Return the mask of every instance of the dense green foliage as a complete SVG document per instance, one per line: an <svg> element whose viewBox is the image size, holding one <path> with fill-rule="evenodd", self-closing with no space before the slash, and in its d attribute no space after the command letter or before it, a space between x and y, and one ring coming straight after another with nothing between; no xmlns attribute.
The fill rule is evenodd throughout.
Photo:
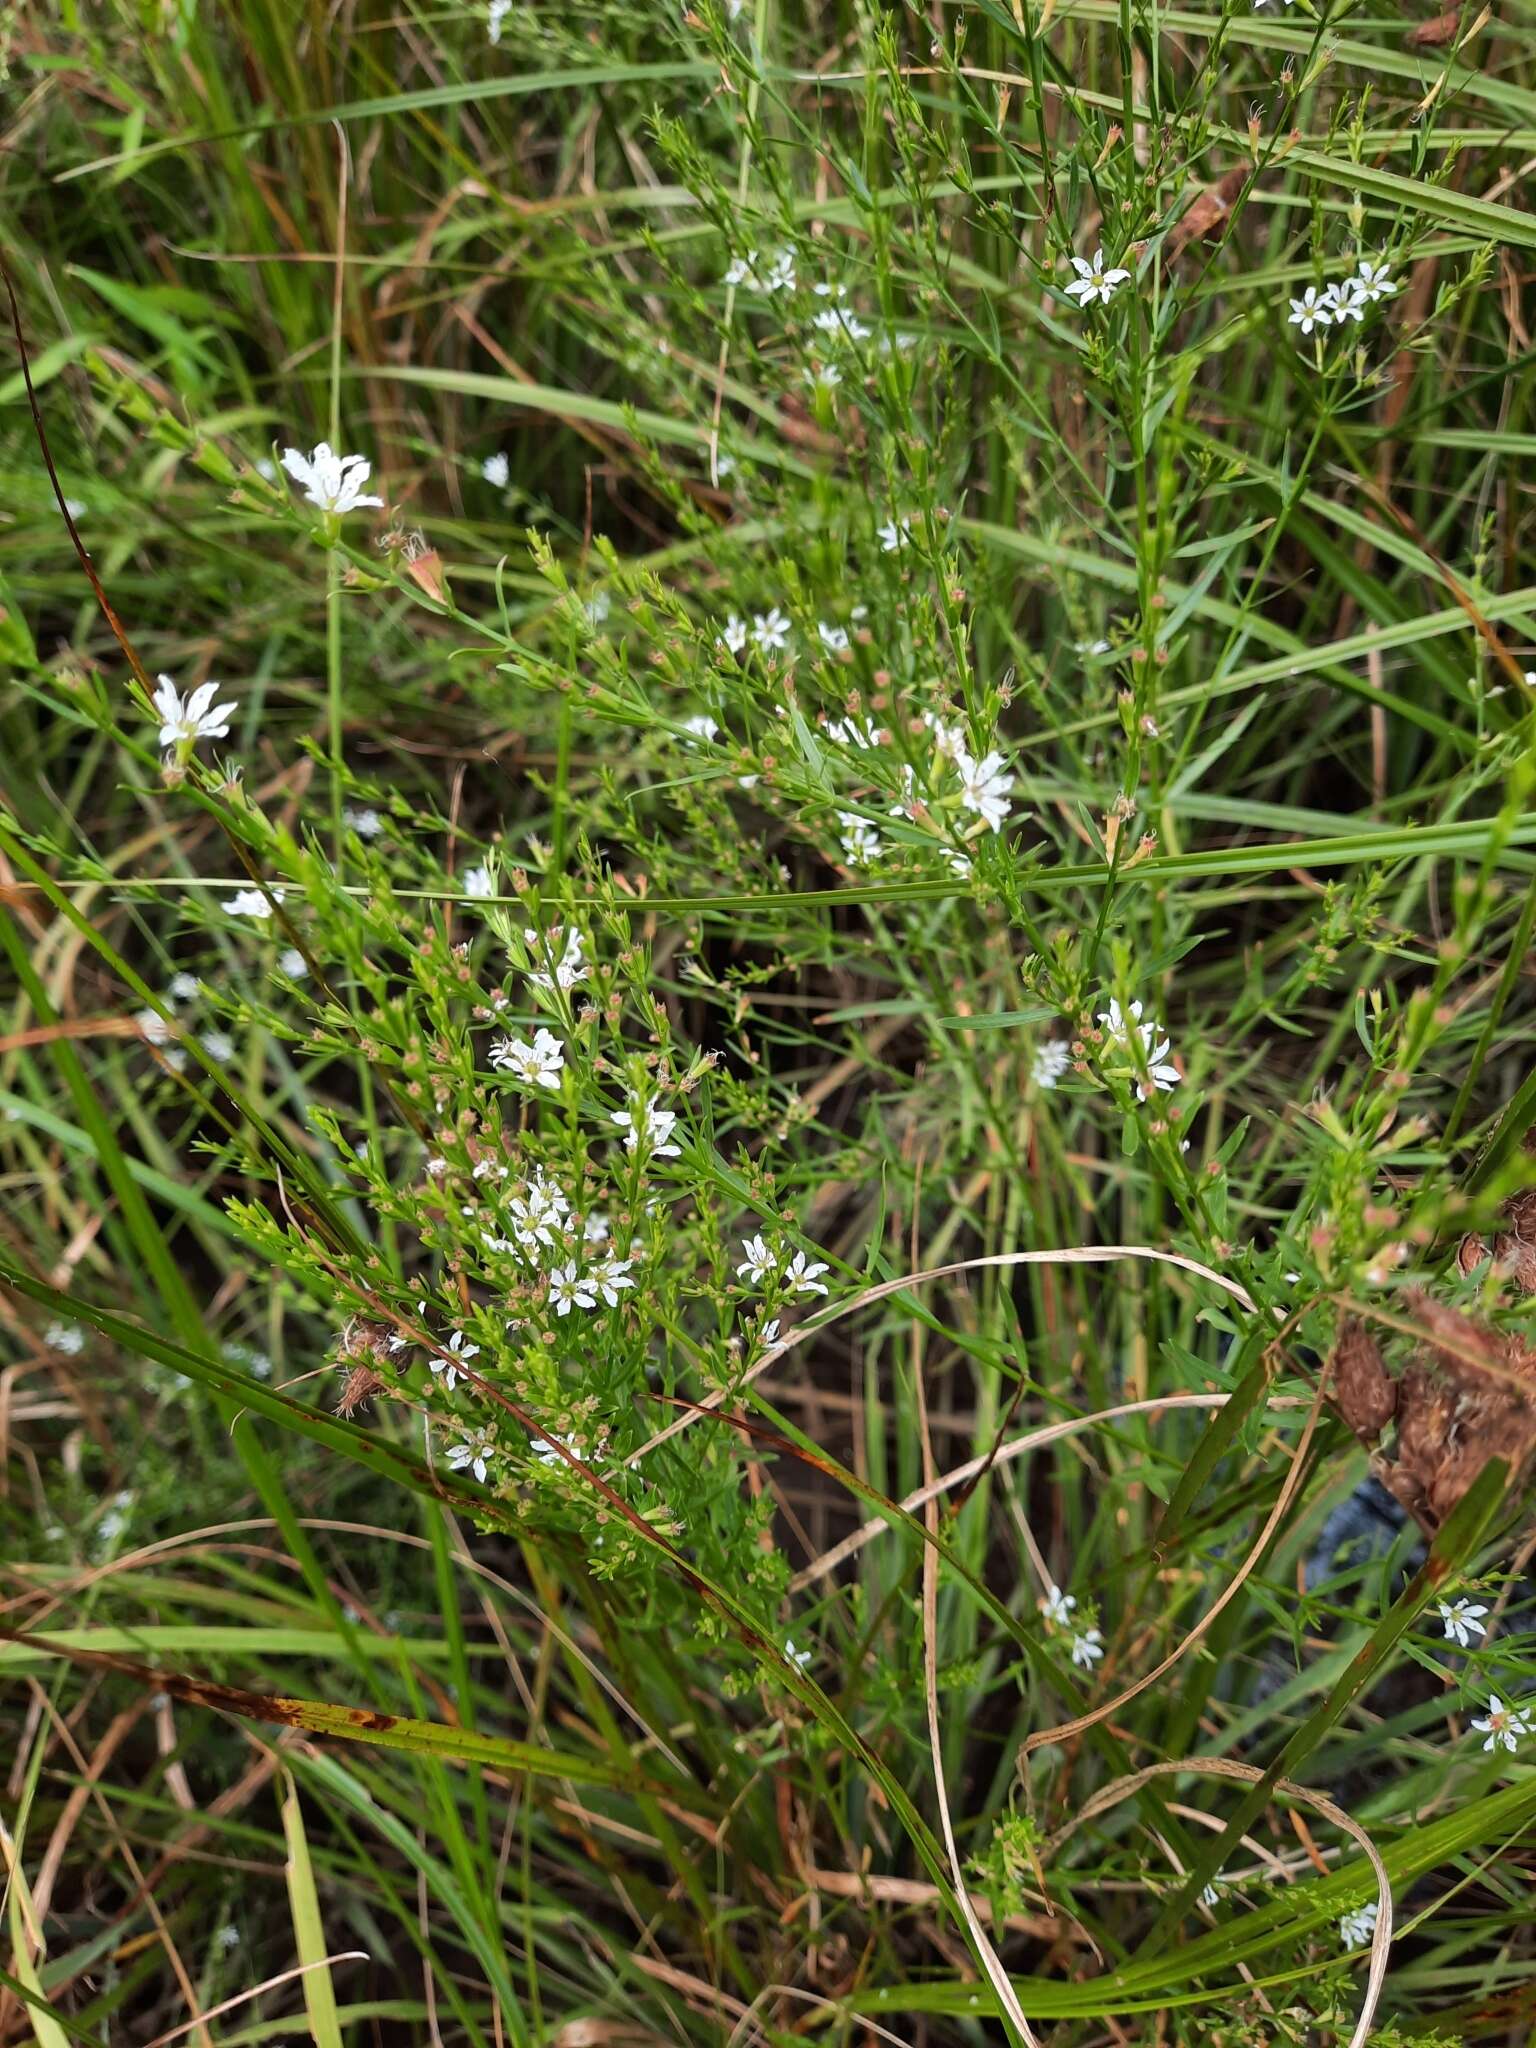
<svg viewBox="0 0 1536 2048"><path fill-rule="evenodd" d="M3 249L17 316L0 411L0 1698L5 1865L0 2040L500 2044L1343 2041L1372 2005L1377 2039L1514 2039L1531 2011L1536 1629L1524 1517L1531 1247L1536 597L1525 165L1536 142L1536 58L1524 19L991 0L927 9L599 2L585 9L74 0L1 14Z"/></svg>

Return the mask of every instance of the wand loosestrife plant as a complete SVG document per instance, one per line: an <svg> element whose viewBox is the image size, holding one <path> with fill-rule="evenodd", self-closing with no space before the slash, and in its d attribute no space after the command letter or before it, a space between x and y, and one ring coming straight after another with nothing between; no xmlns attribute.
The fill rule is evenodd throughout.
<svg viewBox="0 0 1536 2048"><path fill-rule="evenodd" d="M863 2039L1470 2040L1525 1982L1519 1864L1536 1812L1536 1675L1524 1488L1531 1451L1533 598L1520 165L1536 97L1522 48L1476 21L1325 10L839 9L476 6L391 21L243 0L153 28L121 6L0 27L0 64L29 79L6 131L16 332L0 532L0 1359L5 1922L0 2031L47 2040L277 2034L442 2041Z"/></svg>

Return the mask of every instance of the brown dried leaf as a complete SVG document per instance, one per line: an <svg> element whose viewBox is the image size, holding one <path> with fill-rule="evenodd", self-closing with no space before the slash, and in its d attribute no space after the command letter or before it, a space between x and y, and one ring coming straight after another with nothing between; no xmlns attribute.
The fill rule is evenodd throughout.
<svg viewBox="0 0 1536 2048"><path fill-rule="evenodd" d="M1210 238L1220 231L1226 222L1233 203L1250 176L1247 167L1239 167L1223 175L1219 181L1202 192L1165 237L1164 248L1169 261L1176 260L1193 240Z"/></svg>
<svg viewBox="0 0 1536 2048"><path fill-rule="evenodd" d="M1492 1458L1503 1458L1516 1478L1536 1451L1536 1356L1518 1341L1423 1294L1413 1294L1407 1301L1426 1341L1398 1384L1396 1454L1377 1468L1384 1484L1430 1535L1436 1531Z"/></svg>
<svg viewBox="0 0 1536 2048"><path fill-rule="evenodd" d="M1454 7L1427 21L1416 24L1403 38L1407 48L1430 48L1440 46L1454 39L1461 17L1461 8Z"/></svg>
<svg viewBox="0 0 1536 2048"><path fill-rule="evenodd" d="M1330 1361L1331 1402L1347 1426L1365 1442L1374 1442L1397 1408L1398 1389L1369 1330L1357 1317L1342 1319Z"/></svg>

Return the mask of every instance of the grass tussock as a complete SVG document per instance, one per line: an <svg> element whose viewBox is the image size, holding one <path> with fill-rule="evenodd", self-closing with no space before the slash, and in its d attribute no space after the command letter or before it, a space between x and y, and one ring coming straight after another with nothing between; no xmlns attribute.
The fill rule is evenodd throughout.
<svg viewBox="0 0 1536 2048"><path fill-rule="evenodd" d="M1277 2043L1512 2040L1528 2026L1536 1797L1536 1592L1531 1581L1536 642L1527 163L1536 85L1525 20L1328 5L735 6L100 5L2 12L4 257L14 316L0 411L0 2041L637 2048L653 2043Z"/></svg>

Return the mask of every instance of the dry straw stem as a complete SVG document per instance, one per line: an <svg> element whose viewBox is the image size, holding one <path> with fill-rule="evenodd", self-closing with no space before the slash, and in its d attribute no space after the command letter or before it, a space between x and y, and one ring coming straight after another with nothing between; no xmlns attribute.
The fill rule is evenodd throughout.
<svg viewBox="0 0 1536 2048"><path fill-rule="evenodd" d="M653 1436L626 1461L632 1466L704 1414L721 1406L799 1344L859 1310L893 1294L943 1278L972 1271L1033 1265L1108 1264L1139 1260L1172 1266L1207 1279L1253 1313L1256 1304L1240 1284L1190 1257L1147 1247L1111 1245L994 1254L953 1262L875 1284L835 1304L824 1316L792 1330L765 1352L733 1386L712 1392Z"/></svg>
<svg viewBox="0 0 1536 2048"><path fill-rule="evenodd" d="M1390 1882L1385 1866L1367 1832L1342 1808L1322 1794L1283 1778L1277 1780L1272 1791L1305 1804L1334 1824L1360 1846L1371 1865L1376 1880L1378 1916L1369 1951L1369 1969L1364 2001L1346 2048L1364 2048L1383 1988L1392 1933L1392 1900ZM1096 1792L1042 1844L1042 1855L1047 1861L1076 1829L1113 1807L1156 1777L1183 1774L1222 1778L1250 1784L1260 1783L1266 1775L1260 1768L1227 1759L1197 1757L1159 1762L1113 1782Z"/></svg>

